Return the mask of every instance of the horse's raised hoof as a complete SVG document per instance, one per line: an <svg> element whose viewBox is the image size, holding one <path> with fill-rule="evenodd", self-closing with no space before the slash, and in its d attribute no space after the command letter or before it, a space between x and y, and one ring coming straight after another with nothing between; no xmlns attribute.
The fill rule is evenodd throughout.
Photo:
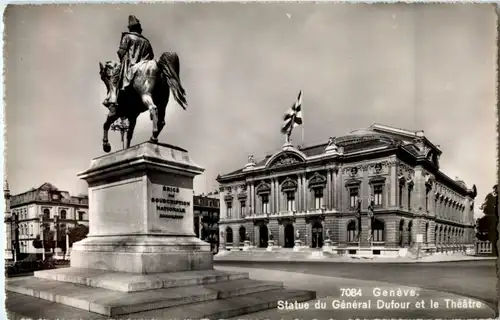
<svg viewBox="0 0 500 320"><path fill-rule="evenodd" d="M103 151L107 153L109 153L111 150L111 145L107 142L103 142Z"/></svg>

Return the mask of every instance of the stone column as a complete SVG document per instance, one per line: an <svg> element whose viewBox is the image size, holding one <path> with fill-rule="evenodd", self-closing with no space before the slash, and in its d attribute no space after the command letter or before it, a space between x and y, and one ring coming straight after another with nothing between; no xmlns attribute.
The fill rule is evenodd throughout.
<svg viewBox="0 0 500 320"><path fill-rule="evenodd" d="M425 201L426 191L425 180L423 174L423 170L421 166L416 166L415 169L414 181L413 192L412 206L413 211L418 211L422 210L418 208L426 209L425 208Z"/></svg>
<svg viewBox="0 0 500 320"><path fill-rule="evenodd" d="M301 212L302 210L302 202L301 195L300 197L302 191L301 191L303 186L302 185L302 180L300 175L298 175L297 180L297 212Z"/></svg>
<svg viewBox="0 0 500 320"><path fill-rule="evenodd" d="M338 209L339 197L339 192L340 188L338 186L338 171L334 170L332 170L331 179L331 186L332 190L331 197L331 208L334 209Z"/></svg>
<svg viewBox="0 0 500 320"><path fill-rule="evenodd" d="M279 213L281 209L280 196L281 192L280 190L280 186L278 178L276 178L276 188L275 192L276 196L276 212Z"/></svg>
<svg viewBox="0 0 500 320"><path fill-rule="evenodd" d="M251 214L251 206L252 208L251 199L251 182L249 181L247 181L246 186L247 184L246 191L247 189L246 211L245 215L247 215Z"/></svg>
<svg viewBox="0 0 500 320"><path fill-rule="evenodd" d="M219 196L220 204L219 202L220 210L220 218L227 218L227 206L225 201L226 189L225 187L220 187L219 192L220 190Z"/></svg>
<svg viewBox="0 0 500 320"><path fill-rule="evenodd" d="M307 174L303 173L302 178L302 197L303 201L302 202L303 206L303 210L301 211L305 212L308 210L307 191L308 188L306 179L306 175Z"/></svg>
<svg viewBox="0 0 500 320"><path fill-rule="evenodd" d="M274 211L274 205L276 200L275 197L275 187L274 178L271 178L270 185L269 205L269 213L273 213Z"/></svg>
<svg viewBox="0 0 500 320"><path fill-rule="evenodd" d="M390 197L389 206L394 207L398 205L397 199L398 195L399 187L399 183L397 179L397 170L396 165L394 162L390 167Z"/></svg>
<svg viewBox="0 0 500 320"><path fill-rule="evenodd" d="M251 208L251 214L255 214L256 204L256 190L255 181L252 181L251 184L251 204L250 202Z"/></svg>
<svg viewBox="0 0 500 320"><path fill-rule="evenodd" d="M326 192L324 195L324 199L326 208L329 210L332 208L331 204L332 186L331 182L332 170L328 168L327 172L326 191Z"/></svg>
<svg viewBox="0 0 500 320"><path fill-rule="evenodd" d="M305 237L304 246L309 247L309 248L312 247L312 221L308 221L310 222L306 223L306 233L304 234L308 235Z"/></svg>

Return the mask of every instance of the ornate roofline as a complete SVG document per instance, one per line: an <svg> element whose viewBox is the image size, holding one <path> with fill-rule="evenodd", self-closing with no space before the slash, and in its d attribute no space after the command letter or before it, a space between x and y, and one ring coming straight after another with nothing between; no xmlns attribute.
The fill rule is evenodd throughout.
<svg viewBox="0 0 500 320"><path fill-rule="evenodd" d="M307 161L307 156L302 152L296 149L292 148L286 150L282 150L272 155L267 161L263 167L265 168L269 168L272 163L281 156L284 156L288 154L292 154L296 156L304 163Z"/></svg>

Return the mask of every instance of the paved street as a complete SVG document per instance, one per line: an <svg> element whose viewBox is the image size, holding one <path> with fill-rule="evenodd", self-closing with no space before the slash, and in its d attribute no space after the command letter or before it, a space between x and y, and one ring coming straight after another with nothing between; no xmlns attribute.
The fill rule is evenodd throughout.
<svg viewBox="0 0 500 320"><path fill-rule="evenodd" d="M496 288L495 261L490 260L473 261L425 263L411 264L403 263L399 264L395 263L388 264L374 263L339 263L291 262L284 263L264 262L241 262L217 261L215 266L228 266L252 268L261 268L287 271L334 277L387 282L394 284L406 285L447 292L478 299L487 302L491 307L496 309Z"/></svg>

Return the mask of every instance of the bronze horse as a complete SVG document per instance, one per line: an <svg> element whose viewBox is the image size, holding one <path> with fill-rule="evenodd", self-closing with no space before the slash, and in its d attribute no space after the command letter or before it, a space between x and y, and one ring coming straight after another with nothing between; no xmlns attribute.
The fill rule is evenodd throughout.
<svg viewBox="0 0 500 320"><path fill-rule="evenodd" d="M176 53L164 52L158 60L143 61L133 66L135 73L130 85L123 91L119 94L116 105L109 103L110 96L117 93L121 64L115 61L107 61L104 65L99 61L101 79L107 87L107 96L103 103L109 110L106 121L103 126L103 149L106 153L111 151L111 146L108 140L108 133L112 124L119 118L128 119L129 123L127 134L126 148L130 147L130 143L132 139L137 118L141 113L149 110L151 119L153 123L152 135L150 141L157 142L159 134L165 125L165 113L171 91L175 99L182 108L186 110L187 104L185 91L182 86L179 76L179 59Z"/></svg>

